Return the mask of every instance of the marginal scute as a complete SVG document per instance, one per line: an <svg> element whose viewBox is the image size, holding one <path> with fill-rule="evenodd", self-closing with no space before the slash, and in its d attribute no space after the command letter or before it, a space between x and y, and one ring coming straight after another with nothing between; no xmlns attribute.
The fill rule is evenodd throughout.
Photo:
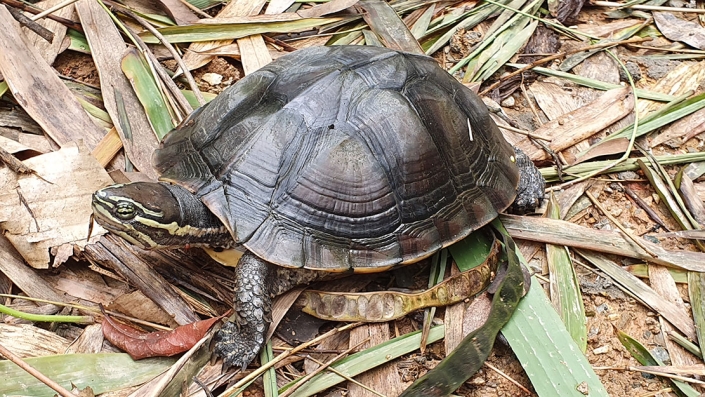
<svg viewBox="0 0 705 397"><path fill-rule="evenodd" d="M519 172L512 160L513 151L490 118L481 100L440 68L432 58L373 47L346 47L311 48L288 55L244 78L170 133L155 156L156 166L166 180L179 184L194 192L228 227L236 241L259 257L277 265L336 271L372 272L419 260L457 241L494 218L514 200Z"/></svg>

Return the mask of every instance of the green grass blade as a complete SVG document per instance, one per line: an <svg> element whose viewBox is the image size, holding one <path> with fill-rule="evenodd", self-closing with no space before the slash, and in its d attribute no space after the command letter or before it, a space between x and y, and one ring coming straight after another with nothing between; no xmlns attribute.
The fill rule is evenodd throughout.
<svg viewBox="0 0 705 397"><path fill-rule="evenodd" d="M624 347L631 353L633 357L643 365L648 366L660 366L664 364L650 353L643 345L633 338L619 329L617 333L618 338ZM690 397L699 397L701 394L688 384L681 381L670 379L670 381L677 390L678 394Z"/></svg>
<svg viewBox="0 0 705 397"><path fill-rule="evenodd" d="M603 90L609 90L617 88L621 88L621 86L617 84L606 83L601 81L580 76L573 74L541 67L535 67L530 70L532 70L543 75L555 77L564 78L577 84L592 88ZM646 90L638 89L636 91L637 96L641 99L648 99L663 102L670 102L677 98L674 96ZM522 68L528 65L523 64L519 64L509 63L506 65L517 68Z"/></svg>
<svg viewBox="0 0 705 397"><path fill-rule="evenodd" d="M270 367L263 375L263 389L266 397L276 397L279 395L278 391L277 382L276 371L274 367ZM265 345L260 354L260 363L266 363L274 359L271 339Z"/></svg>
<svg viewBox="0 0 705 397"><path fill-rule="evenodd" d="M422 44L422 47L427 55L430 55L447 45L453 35L460 29L471 29L488 18L499 9L496 6L483 4L467 13L461 15L450 21L445 21L439 26L435 27L427 32L426 35L419 40ZM454 26L448 26L460 19L463 19ZM448 30L438 37L438 33L444 29Z"/></svg>
<svg viewBox="0 0 705 397"><path fill-rule="evenodd" d="M224 3L223 2L222 0L187 0L187 2L196 7L202 10Z"/></svg>
<svg viewBox="0 0 705 397"><path fill-rule="evenodd" d="M411 28L410 30L413 36L418 39L425 35L428 29L435 10L435 7L431 4L422 15Z"/></svg>
<svg viewBox="0 0 705 397"><path fill-rule="evenodd" d="M192 91L188 90L181 90L182 93L194 110L200 107L200 104ZM207 103L213 100L217 95L212 93L206 92L201 93L206 103Z"/></svg>
<svg viewBox="0 0 705 397"><path fill-rule="evenodd" d="M639 123L637 130L636 137L642 136L661 127L678 120L705 107L705 93L704 93L676 103L671 106L667 105L664 109L653 113ZM602 142L618 138L628 137L632 134L633 124L630 125L613 134L605 138ZM680 100L677 97L675 101Z"/></svg>
<svg viewBox="0 0 705 397"><path fill-rule="evenodd" d="M613 160L585 162L564 169L563 177L566 181L574 179L579 175L598 170L614 162ZM671 155L655 156L656 160L662 165L682 164L701 161L705 161L705 152L697 152L675 155ZM634 171L640 169L637 160L640 159L650 165L651 163L648 158L630 158L603 173L608 173L628 171ZM553 167L549 168L541 168L540 172L547 182L554 182L559 180L557 170Z"/></svg>
<svg viewBox="0 0 705 397"><path fill-rule="evenodd" d="M256 34L273 33L292 33L305 31L331 23L344 20L344 18L308 18L290 21L276 22L252 23L212 24L197 24L185 26L176 26L159 29L159 32L171 43L185 43L229 39L236 39ZM141 33L140 35L146 43L154 44L158 43L158 39L149 33Z"/></svg>
<svg viewBox="0 0 705 397"><path fill-rule="evenodd" d="M527 26L518 31L512 30L508 30L494 40L497 41L504 40L505 42L501 43L500 49L490 58L489 62L485 63L477 75L473 79L473 81L482 82L488 79L508 61L523 47L533 34L538 25L538 21L531 21Z"/></svg>
<svg viewBox="0 0 705 397"><path fill-rule="evenodd" d="M166 370L177 360L173 358L154 358L134 361L127 354L119 353L102 353L98 354L73 354L36 357L24 359L27 363L65 388L71 390L71 383L82 389L89 385L95 394L99 394L145 383ZM52 397L57 393L9 361L0 361L0 373L4 378L0 384L0 396L11 395L17 395L37 397Z"/></svg>

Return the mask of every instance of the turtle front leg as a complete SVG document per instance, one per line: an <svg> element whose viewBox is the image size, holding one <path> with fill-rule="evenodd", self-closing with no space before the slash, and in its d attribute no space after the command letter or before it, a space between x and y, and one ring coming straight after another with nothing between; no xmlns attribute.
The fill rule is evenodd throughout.
<svg viewBox="0 0 705 397"><path fill-rule="evenodd" d="M246 252L240 260L236 268L235 279L235 286L234 313L218 332L215 337L215 352L218 356L223 357L225 366L236 366L244 369L255 358L265 341L265 337L271 321L271 311L273 298L297 285L315 281L324 277L320 272L304 269L283 268L263 260L250 252Z"/></svg>
<svg viewBox="0 0 705 397"><path fill-rule="evenodd" d="M519 149L514 147L516 158L516 164L519 169L520 179L517 189L517 195L515 200L510 209L512 213L522 214L533 211L540 206L544 198L545 182L538 168L534 165L529 156Z"/></svg>

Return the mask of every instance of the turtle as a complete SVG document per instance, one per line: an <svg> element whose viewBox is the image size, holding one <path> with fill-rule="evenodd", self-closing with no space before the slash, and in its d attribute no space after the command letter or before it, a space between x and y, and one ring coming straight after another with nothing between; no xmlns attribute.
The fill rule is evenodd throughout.
<svg viewBox="0 0 705 397"><path fill-rule="evenodd" d="M514 203L517 208L534 207L543 197L544 181L527 156L507 143L480 98L440 67L432 57L371 46L334 46L305 48L283 56L235 83L206 105L198 109L165 137L153 156L153 164L160 176L159 182L139 182L110 186L93 193L92 204L95 220L107 230L142 248L155 249L190 246L239 247L246 250L235 269L234 314L215 335L215 353L224 359L224 365L246 367L260 351L270 322L272 299L296 285L308 283L334 273L382 271L421 260L462 239L492 220Z"/></svg>

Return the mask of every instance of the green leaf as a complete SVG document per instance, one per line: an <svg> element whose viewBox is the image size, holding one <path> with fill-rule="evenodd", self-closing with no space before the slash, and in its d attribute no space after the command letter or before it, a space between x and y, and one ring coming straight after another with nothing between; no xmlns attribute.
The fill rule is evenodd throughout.
<svg viewBox="0 0 705 397"><path fill-rule="evenodd" d="M222 0L187 0L190 4L202 10L203 10L210 7L224 3L224 1Z"/></svg>
<svg viewBox="0 0 705 397"><path fill-rule="evenodd" d="M81 389L90 386L95 394L103 393L141 384L147 382L167 369L177 360L173 358L154 358L135 361L126 354L100 353L98 354L73 354L36 357L24 359L28 364L69 390L72 383ZM6 360L0 362L0 373L3 377L0 387L0 395L43 397L53 397L57 393L11 362Z"/></svg>
<svg viewBox="0 0 705 397"><path fill-rule="evenodd" d="M567 181L574 179L582 174L601 169L615 161L613 160L605 160L603 161L594 161L581 163L574 166L568 167L563 169L563 180ZM705 161L705 152L697 152L695 153L689 153L674 155L653 156L662 165L682 164L701 161ZM603 172L608 173L628 171L634 171L640 169L637 160L640 159L650 166L651 162L648 158L630 158L619 164ZM547 182L559 181L557 169L554 166L549 168L541 168L540 171L542 175Z"/></svg>
<svg viewBox="0 0 705 397"><path fill-rule="evenodd" d="M68 49L82 53L89 54L91 53L90 47L84 34L72 29L67 29L67 36L70 40L70 44Z"/></svg>
<svg viewBox="0 0 705 397"><path fill-rule="evenodd" d="M529 292L523 298L511 319L501 331L524 368L537 394L543 397L562 396L586 397L578 390L578 386L587 387L590 397L605 397L609 396L600 380L553 308L542 289L540 281L534 277Z"/></svg>
<svg viewBox="0 0 705 397"><path fill-rule="evenodd" d="M606 83L598 80L575 75L576 74L568 73L542 67L535 67L530 70L532 70L543 75L563 78L580 85L602 90L609 90L623 87L617 84ZM671 95L639 89L635 92L640 99L647 99L664 102L669 102L675 99L675 97ZM506 65L517 68L522 68L528 65L524 64L521 64L509 63Z"/></svg>
<svg viewBox="0 0 705 397"><path fill-rule="evenodd" d="M636 137L639 137L668 124L678 120L705 107L705 92L680 102L672 104L672 106L667 105L664 109L658 111L658 113L649 115L647 119L640 121L637 130ZM628 137L632 134L633 124L632 124L607 137L604 141L610 140L622 137ZM640 98L652 99L644 97L637 91L637 93ZM676 102L679 98L674 99Z"/></svg>
<svg viewBox="0 0 705 397"><path fill-rule="evenodd" d="M489 78L517 53L523 47L533 34L538 25L538 21L531 21L528 25L519 31L509 30L497 37L495 41L501 43L500 47L482 67L472 81L481 82Z"/></svg>
<svg viewBox="0 0 705 397"><path fill-rule="evenodd" d="M1 83L0 81L0 98L7 92L9 87L8 86L6 81L2 81Z"/></svg>
<svg viewBox="0 0 705 397"><path fill-rule="evenodd" d="M491 251L494 241L494 235L483 228L478 231L472 233L472 234L448 247L448 248L460 271L463 272L474 268L480 265L486 261L489 253Z"/></svg>
<svg viewBox="0 0 705 397"><path fill-rule="evenodd" d="M546 257L548 264L550 276L550 290L551 300L571 336L584 354L587 346L587 325L582 297L577 276L568 251L566 247L546 244ZM547 210L548 217L552 219L560 219L560 209L554 195L551 194Z"/></svg>
<svg viewBox="0 0 705 397"><path fill-rule="evenodd" d="M180 90L193 109L199 108L200 104L197 99L193 92L189 90ZM206 103L207 103L213 100L217 95L212 93L206 92L201 93Z"/></svg>
<svg viewBox="0 0 705 397"><path fill-rule="evenodd" d="M702 358L703 343L705 339L705 274L694 272L688 272L688 290L693 316L696 326L696 333L701 344L700 349L700 353Z"/></svg>
<svg viewBox="0 0 705 397"><path fill-rule="evenodd" d="M151 126L157 137L160 141L174 126L171 115L152 74L136 50L132 48L123 58L121 66L123 71L129 80L137 96L145 111Z"/></svg>
<svg viewBox="0 0 705 397"><path fill-rule="evenodd" d="M263 375L263 386L264 392L266 397L276 397L280 394L278 392L276 370L274 367L270 367ZM266 343L264 347L260 353L260 363L266 363L270 361L274 358L272 347L272 343L271 340Z"/></svg>

